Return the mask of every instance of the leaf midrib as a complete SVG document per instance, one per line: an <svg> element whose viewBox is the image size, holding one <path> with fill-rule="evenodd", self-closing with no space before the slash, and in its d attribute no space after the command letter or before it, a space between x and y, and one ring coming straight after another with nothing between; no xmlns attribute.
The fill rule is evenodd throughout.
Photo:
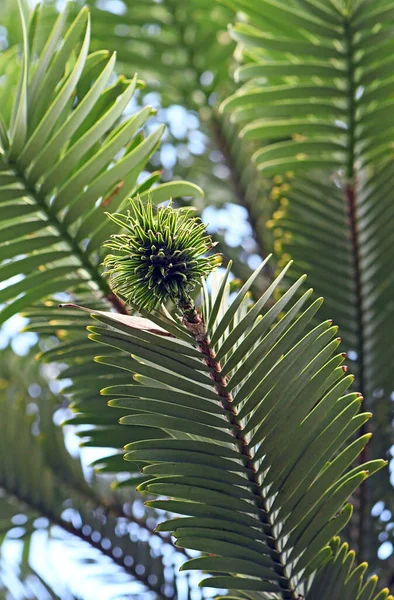
<svg viewBox="0 0 394 600"><path fill-rule="evenodd" d="M356 67L354 58L353 33L351 21L347 18L344 22L344 32L346 51L346 58L348 78L348 130L347 147L348 153L346 169L346 180L345 200L347 208L354 288L355 319L357 342L357 386L364 399L364 410L368 409L365 398L366 389L365 372L365 342L363 288L362 277L363 268L361 258L361 248L358 211L356 153L356 132L357 121L356 117L357 105L356 97L357 85L355 78ZM359 559L362 560L365 552L365 525L369 518L367 492L365 483L358 491L359 499L359 505L357 531L357 542ZM359 429L358 438L369 432L366 423ZM367 449L364 449L360 457L360 463L367 461Z"/></svg>
<svg viewBox="0 0 394 600"><path fill-rule="evenodd" d="M297 600L298 597L290 585L290 581L283 564L281 560L282 556L277 543L273 528L265 502L260 492L260 486L254 462L250 452L248 443L243 432L242 426L236 410L232 405L233 399L231 393L226 390L227 379L221 375L221 366L216 359L215 353L209 342L204 326L204 335L196 337L199 349L204 357L203 359L209 368L212 379L214 383L214 388L218 395L218 399L224 410L227 418L231 426L231 431L234 436L234 442L240 453L242 462L250 473L249 480L251 484L251 490L255 497L255 504L259 510L260 518L264 531L267 536L267 542L271 550L273 555L276 555L276 559L272 556L276 563L276 572L282 577L277 582L285 600ZM187 328L195 336L196 331L192 323L184 322ZM263 517L263 511L266 515L266 521ZM274 540L271 545L269 542L270 539ZM270 533L266 534L268 526Z"/></svg>
<svg viewBox="0 0 394 600"><path fill-rule="evenodd" d="M104 297L119 312L125 312L124 306L113 294L108 284L101 274L99 269L89 259L88 255L79 246L70 234L68 230L53 212L50 207L16 162L11 161L5 158L6 165L18 180L28 196L32 198L41 211L45 214L47 226L53 227L59 236L59 241L63 241L80 264L79 268L85 269L92 281L96 284ZM90 284L87 278L85 283ZM80 283L84 282L82 277Z"/></svg>

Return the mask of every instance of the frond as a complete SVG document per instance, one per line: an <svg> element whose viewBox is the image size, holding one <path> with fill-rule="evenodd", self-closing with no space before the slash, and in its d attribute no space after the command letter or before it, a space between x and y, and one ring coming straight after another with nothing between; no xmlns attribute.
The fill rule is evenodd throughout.
<svg viewBox="0 0 394 600"><path fill-rule="evenodd" d="M366 580L365 575L368 566L366 562L357 565L354 552L350 551L347 544L341 544L339 538L334 538L330 543L330 548L332 551L332 558L324 566L321 570L313 583L307 598L313 600L329 600L332 598L340 597L359 600L363 600L374 598L377 600L384 600L392 598L388 590L382 590L379 594L376 590L378 579L375 575Z"/></svg>
<svg viewBox="0 0 394 600"><path fill-rule="evenodd" d="M229 267L223 280L214 286L215 295L207 294L204 303L206 334L192 324L187 326L163 316L151 315L152 323L166 329L173 337L157 335L149 325L143 330L134 328L133 318L87 309L99 324L88 327L90 339L103 345L105 353L94 360L106 368L116 366L129 376L128 383L112 378L111 384L102 390L103 397L109 399L109 411L120 409L120 422L131 437L125 448L127 462L139 465L146 479L137 489L160 497L147 505L185 516L161 523L159 530L173 532L178 546L210 554L187 562L183 568L203 570L214 575L200 582L202 586L254 593L260 598L296 598L299 594L308 598L314 577L334 554L328 544L350 519L351 507L346 501L360 483L383 466L384 461L377 460L351 467L369 439L369 434L351 442L352 434L370 418L370 413L359 413L361 401L360 394L347 392L353 380L342 365L345 356L338 352L337 328L328 320L312 328L308 325L320 307L322 300L310 301L310 290L297 300L296 295L305 278L298 280L280 300L267 310L263 310L284 273L254 305L249 304L248 292L261 270L261 266L243 287L230 305L227 300ZM143 432L138 442L133 432L139 428ZM88 418L104 414L95 409Z"/></svg>
<svg viewBox="0 0 394 600"><path fill-rule="evenodd" d="M151 0L144 0L140 6L129 0L124 3L124 10L122 15L115 14L110 10L100 7L95 0L88 0L93 20L93 41L95 48L104 47L116 48L122 71L129 76L136 71L144 74L148 82L159 86L165 104L179 104L194 107L198 101L189 94L198 87L203 88L202 93L208 95L220 86L229 84L227 65L233 49L233 44L225 31L232 12L225 7L202 0L192 0L186 5L178 0L166 0L159 5ZM198 78L205 72L211 72L213 78L203 87ZM203 48L210 48L209 52L199 52ZM147 24L153 25L147 31Z"/></svg>
<svg viewBox="0 0 394 600"><path fill-rule="evenodd" d="M37 372L37 363L25 357L21 359L7 351L2 356L0 375L1 386L0 401L0 421L5 424L0 437L0 487L2 491L0 502L1 541L7 543L7 534L19 522L12 517L21 514L25 515L22 525L27 546L24 554L26 561L29 555L29 540L42 525L37 521L38 517L45 517L49 520L48 536L52 525L57 525L65 532L87 544L96 551L93 559L99 563L103 554L111 559L113 568L121 569L131 577L129 581L139 582L146 593L153 592L158 599L172 598L182 589L187 589L188 583L176 575L169 576L168 567L175 569L176 551L169 546L168 540L159 536L148 526L156 521L152 510L142 519L134 516L133 498L124 498L120 492L110 491L107 482L93 479L88 483L84 477L79 459L71 457L66 448L62 430L54 424L53 415L56 406L49 391L44 391L44 382ZM29 395L28 388L41 388L39 403ZM15 372L21 373L22 363L26 380L16 377ZM31 572L30 562L26 562L24 568ZM186 592L179 592L179 599Z"/></svg>
<svg viewBox="0 0 394 600"><path fill-rule="evenodd" d="M272 212L272 203L269 199L271 184L261 177L250 159L254 145L238 139L238 127L231 123L227 115L220 114L218 109L220 102L235 88L227 70L231 62L234 45L227 31L228 22L232 19L232 11L217 2L210 2L199 0L164 0L158 4L155 0L146 0L137 4L132 0L124 0L123 5L123 14L115 14L103 4L93 0L88 1L92 14L92 39L95 49L104 47L116 51L123 72L129 76L136 70L148 83L148 91L154 88L158 93L161 106L180 105L190 112L193 119L198 115L206 151L199 154L191 152L184 162L181 158L176 165L176 172L200 185L205 190L210 190L211 202L218 206L231 202L237 202L247 209L257 253L265 257L271 245L271 234L264 227ZM232 264L237 277L242 277L246 265L239 264L239 259ZM170 142L177 148L180 142L169 126ZM188 133L179 150L180 157L185 151L185 141L193 147L193 139L188 140Z"/></svg>
<svg viewBox="0 0 394 600"><path fill-rule="evenodd" d="M302 272L307 272L314 289L326 299L322 314L338 323L367 409L372 409L376 418L372 428L380 431L369 451L372 456L387 455L393 443L391 395L394 385L393 369L389 368L391 341L387 340L394 328L394 316L391 299L394 280L389 265L392 259L390 250L392 214L393 161L392 146L394 135L391 59L394 16L390 2L364 2L342 3L307 0L263 0L257 4L248 0L224 1L243 14L231 31L243 61L236 74L241 88L221 105L242 128L242 139L253 140L258 146L253 160L261 173L275 178L272 199L278 203L270 224L275 239L274 246L281 263L293 257L295 265L288 275L295 282ZM371 561L376 554L376 544L367 525L370 508L381 498L392 508L392 487L384 473L377 486L363 486L360 500L361 522L355 526L358 550Z"/></svg>
<svg viewBox="0 0 394 600"><path fill-rule="evenodd" d="M39 21L39 10L34 13L29 31L23 19L24 47L19 61L0 61L3 77L0 84L0 201L2 208L2 221L0 231L0 278L9 284L0 291L0 303L8 303L0 313L0 321L47 296L74 288L79 284L104 296L110 296L109 286L101 274L100 244L117 228L103 215L106 210L116 211L124 204L129 196L150 194L155 203L180 195L198 196L202 192L197 186L180 181L151 188L160 178L157 172L141 183L141 174L160 142L163 132L162 126L145 135L143 130L152 112L150 105L125 117L135 92L143 84L136 78L114 77L115 55L102 50L89 54L90 32L90 17L86 6L67 27L67 8L60 14L43 48L37 48L34 33Z"/></svg>
<svg viewBox="0 0 394 600"><path fill-rule="evenodd" d="M36 357L44 364L56 362L67 367L61 371L59 377L68 381L62 390L65 397L70 398L69 407L77 416L70 421L77 426L76 434L81 440L81 447L97 447L114 449L108 457L97 460L95 467L98 473L115 473L122 471L124 475L118 485L121 489L128 485L136 485L146 477L141 477L139 465L130 463L130 466L122 460L121 448L129 441L130 431L127 436L124 428L117 423L118 411L108 409L105 401L100 395L101 388L107 385L115 375L120 376L125 383L129 383L129 373L120 374L116 366L117 360L122 357L120 352L113 351L114 366L108 365L104 367L92 361L96 353L92 344L87 341L83 331L90 321L88 314L80 313L75 320L75 311L65 307L60 312L56 301L47 302L23 313L30 321L24 330L38 332L42 338L51 340L52 344ZM96 300L95 309L105 311L107 308L104 302ZM90 294L82 295L78 298L88 302L92 299ZM139 429L132 433L143 435L145 430ZM56 338L58 343L52 343Z"/></svg>
<svg viewBox="0 0 394 600"><path fill-rule="evenodd" d="M373 10L372 3L355 4L349 14L329 2L323 10L321 2L264 0L257 7L247 0L228 2L248 17L235 25L231 33L240 44L246 64L238 68L237 77L245 85L222 105L222 110L231 112L233 120L245 124L240 136L254 139L261 145L255 156L256 163L263 172L276 176L277 185L272 194L279 205L271 224L277 239L277 252L294 256L298 271L293 270L293 280L303 269L307 271L316 290L327 298L325 313L333 316L340 326L346 348L359 353L359 328L364 339L361 344L368 345L367 339L382 337L383 326L378 316L387 298L371 298L373 291L381 287L388 292L392 282L381 253L388 244L383 221L391 222L385 204L390 202L388 187L391 180L390 121L382 120L382 111L390 112L393 100L390 90L391 73L385 69L385 58L389 45L388 36L394 26L391 13L383 2L381 9ZM377 372L382 344L378 343L372 352L366 348L362 386L368 395L383 383ZM366 325L366 312L370 317Z"/></svg>

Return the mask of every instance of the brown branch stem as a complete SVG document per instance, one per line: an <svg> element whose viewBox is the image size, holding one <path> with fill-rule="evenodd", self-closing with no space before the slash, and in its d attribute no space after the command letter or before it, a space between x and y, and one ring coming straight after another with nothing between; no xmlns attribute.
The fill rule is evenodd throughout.
<svg viewBox="0 0 394 600"><path fill-rule="evenodd" d="M364 410L368 410L366 396L365 373L365 360L363 308L362 271L360 261L360 248L359 233L357 219L357 207L356 188L355 183L349 183L346 188L347 209L349 222L353 267L355 302L355 319L357 331L357 382L358 388L363 398L363 406ZM370 519L368 495L368 482L364 481L361 485L357 492L356 497L358 504L355 538L358 559L360 563L367 558L366 554L367 550L366 543L366 528ZM359 457L359 464L364 464L368 459L368 446L365 447ZM366 422L361 428L358 435L360 437L368 433L368 425Z"/></svg>
<svg viewBox="0 0 394 600"><path fill-rule="evenodd" d="M192 305L183 304L182 308L184 316L183 323L196 341L203 358L204 363L209 367L210 376L213 381L214 387L218 395L218 400L225 411L228 420L231 426L231 430L234 436L234 443L240 452L240 456L247 471L250 488L254 494L255 504L259 511L259 516L262 528L267 537L267 544L270 549L272 557L276 565L276 572L281 576L279 584L284 600L296 600L297 596L287 583L288 579L281 559L281 555L275 539L265 502L262 496L256 467L249 448L248 442L246 438L231 394L227 389L227 379L221 374L221 365L216 359L215 353L210 344L208 334L202 316Z"/></svg>

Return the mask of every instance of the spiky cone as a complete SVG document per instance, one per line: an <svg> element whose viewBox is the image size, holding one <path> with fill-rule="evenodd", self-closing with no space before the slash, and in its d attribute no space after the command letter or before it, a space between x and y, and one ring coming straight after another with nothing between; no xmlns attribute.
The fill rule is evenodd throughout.
<svg viewBox="0 0 394 600"><path fill-rule="evenodd" d="M128 303L138 308L151 310L160 304L171 300L178 306L188 305L191 301L190 294L197 287L201 286L202 279L208 276L221 262L221 255L205 255L215 245L206 231L206 227L199 218L192 216L193 209L187 208L174 209L171 202L167 206L154 209L150 200L144 203L140 198L130 200L130 210L125 214L106 214L121 227L124 233L113 235L105 246L115 252L105 256L104 263L114 292Z"/></svg>

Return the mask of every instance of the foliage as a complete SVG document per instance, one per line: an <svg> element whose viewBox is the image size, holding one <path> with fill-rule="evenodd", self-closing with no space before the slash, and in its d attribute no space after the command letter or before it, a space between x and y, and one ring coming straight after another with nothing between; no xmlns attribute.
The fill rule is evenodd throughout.
<svg viewBox="0 0 394 600"><path fill-rule="evenodd" d="M206 583L233 589L236 597L249 598L385 598L389 592L378 592L376 578L365 575L364 557L385 582L392 580L391 567L376 558L379 544L392 539L392 488L379 456L389 457L392 444L391 303L392 275L390 268L392 140L391 48L393 11L389 0L258 0L225 0L213 3L205 0L119 1L115 13L108 2L71 2L59 16L52 1L17 25L15 2L6 7L7 47L0 57L0 199L3 219L0 228L1 322L22 309L29 320L27 331L37 331L44 343L41 360L61 362L74 415L71 419L84 446L112 449L107 457L97 459L96 468L106 474L122 473L115 493L131 495L130 485L174 500L153 500L153 504L184 515L188 523L169 518L167 529L175 533L178 545L209 553L187 563L213 574ZM117 277L120 261L108 258L104 241L123 234L129 197L158 204L173 197L185 208L187 195L198 208L237 202L246 208L254 242L246 238L243 250L229 246L227 235L214 234L222 254L235 258L222 279L215 276L202 291L199 310L168 306L137 318L124 303L134 291L124 286L123 299L114 294L101 266L104 259ZM38 452L37 463L51 476L68 475L54 494L90 498L77 509L89 521L94 503L103 501L57 442L55 430L43 459ZM178 136L169 116L174 103L200 126L203 151L193 152L193 128ZM252 261L266 256L272 245L276 257L244 285L230 281L233 272L246 282ZM356 380L353 387L347 374L330 319L338 323ZM19 476L17 490L34 475L6 452L16 442L9 437L3 453ZM356 553L333 537L351 517L346 499L351 493L355 513L343 533ZM161 139L178 154L178 162L170 168L158 148ZM236 85L228 75L234 45L225 28L235 18L230 34L235 41ZM83 335L87 324L92 339L105 345L105 357L93 362L98 348ZM142 285L135 304L157 305ZM303 284L306 271L315 290L310 304ZM189 452L187 472L180 472L179 453ZM115 530L116 521L95 523L98 530ZM17 405L6 418L25 421ZM371 508L381 506L383 518L371 520ZM352 388L362 391L364 416L356 414L361 401ZM253 466L250 470L242 455L247 446ZM90 307L88 313L74 311L73 303ZM373 485L360 482L377 469ZM92 329L89 313L103 323ZM103 390L114 389L109 407ZM254 543L259 556L244 555ZM275 278L291 255L295 261ZM342 422L343 428L336 439L330 435ZM59 312L56 307L59 300L70 303ZM37 484L37 492L45 501L45 488ZM372 431L378 430L371 444L364 446ZM122 446L127 445L128 462L123 461ZM208 205L196 183L207 190ZM41 431L54 429L47 418ZM228 525L237 517L237 533ZM107 220L106 211L119 215ZM320 309L320 293L327 299ZM366 424L371 408L375 417Z"/></svg>
<svg viewBox="0 0 394 600"><path fill-rule="evenodd" d="M243 63L235 72L241 88L221 105L241 127L241 138L255 141L258 146L253 160L261 173L276 176L273 197L280 203L270 223L276 238L275 246L280 262L293 258L295 264L289 272L289 281L295 281L303 272L307 272L314 290L325 297L324 317L335 319L339 326L345 350L353 362L357 385L364 397L364 407L375 412L371 429L379 432L366 454L373 456L389 456L393 441L391 394L394 388L394 381L387 350L391 346L394 327L392 304L393 273L389 267L392 232L392 144L394 139L391 53L394 18L391 2L339 2L262 0L256 3L245 0L229 0L228 4L243 13L230 32L239 45L237 51ZM381 499L390 511L394 509L392 487L387 472L382 472L379 484L362 486L352 542L363 557L369 560L377 551L376 538L371 530L370 509ZM392 529L386 524L380 524L381 536Z"/></svg>
<svg viewBox="0 0 394 600"><path fill-rule="evenodd" d="M111 82L116 57L105 51L88 54L90 35L90 19L87 9L82 9L69 27L65 27L67 10L59 16L44 47L35 47L35 31L39 14L38 8L32 17L29 35L24 31L24 53L20 61L13 61L13 72L2 80L0 95L2 114L0 125L1 155L0 160L2 212L2 223L0 231L0 259L24 255L21 259L2 265L0 279L12 281L0 293L0 302L10 301L0 314L2 321L31 304L55 292L66 291L80 285L98 287L104 296L109 294L109 286L100 274L100 246L116 228L104 215L104 209L118 210L130 195L147 192L159 176L156 172L138 184L138 179L164 132L161 126L145 137L141 131L153 109L148 106L119 122L120 117L130 102L139 83L136 77L131 80L120 77ZM151 193L152 201L159 201L168 195L200 194L199 188L183 181L156 187ZM3 70L8 64L5 56Z"/></svg>
<svg viewBox="0 0 394 600"><path fill-rule="evenodd" d="M109 47L117 52L123 72L127 74L142 73L148 83L147 92L155 90L161 123L166 121L170 112L166 107L183 107L182 118L185 131L189 115L199 117L199 127L205 148L204 152L195 150L195 130L182 134L179 125L176 129L170 119L165 138L167 148L169 143L177 149L178 159L172 170L164 164L164 175L169 178L173 175L185 177L210 191L210 205L219 207L224 204L236 202L247 208L253 231L247 240L248 252L222 243L224 254L233 260L233 269L238 277L247 278L250 271L247 264L250 252L266 256L272 236L265 226L271 214L271 202L268 196L272 184L260 177L250 158L254 147L238 138L238 127L231 123L227 116L219 113L219 103L234 90L234 84L228 73L234 46L226 28L233 18L233 12L222 3L203 0L164 0L158 4L155 0L146 0L138 4L131 0L123 2L121 14L113 13L109 4L88 0L92 13L92 29L95 48ZM205 204L197 200L196 205L200 210Z"/></svg>
<svg viewBox="0 0 394 600"><path fill-rule="evenodd" d="M84 560L84 554L88 554L89 561L100 564L108 579L122 573L128 575L129 589L135 590L136 598L152 592L154 598L171 598L178 583L176 573L168 575L168 566L174 567L168 557L169 539L160 540L146 520L135 517L133 510L134 498L111 491L105 481L85 478L79 458L73 458L68 451L60 427L54 423L53 414L59 407L49 390L40 394L39 402L34 399L39 388L45 389L46 381L38 370L33 358L22 360L8 352L2 355L0 407L1 422L8 425L1 438L0 467L0 485L3 492L1 499L1 540L4 556L10 540L19 539L25 544L21 567L27 578L26 584L28 589L32 573L41 580L41 585L49 585L35 572L34 549L36 541L35 532L47 531L48 539L56 537L56 526L61 528L69 544L79 540L79 560ZM27 385L16 376L23 364L24 373L29 372L29 383L33 396L28 393ZM12 579L6 575L12 569L3 558L3 578L0 573L0 581L12 583ZM108 567L100 554L104 554L112 560ZM15 445L16 431L18 443L11 454L7 449ZM153 513L149 519L155 522Z"/></svg>
<svg viewBox="0 0 394 600"><path fill-rule="evenodd" d="M110 396L109 406L127 411L119 422L129 426L132 441L125 446L127 460L140 467L146 478L138 490L166 498L147 502L149 506L184 515L185 519L172 519L161 524L159 529L173 532L180 547L208 552L211 556L192 559L182 568L199 569L219 574L202 581L201 586L260 592L262 599L273 593L283 598L314 597L315 589L310 583L316 571L333 558L328 543L347 523L351 515L351 506L345 501L366 478L385 464L379 460L347 469L367 444L369 433L349 444L349 437L370 418L368 413L358 414L362 399L358 393L345 394L353 379L342 365L343 354L333 356L339 344L336 327L328 320L304 332L322 301L309 302L310 290L297 301L291 301L303 281L303 277L263 316L261 311L276 287L277 282L251 307L246 294L260 271L260 266L230 305L226 300L228 269L216 295L207 294L202 316L184 309L182 339L169 337L134 327L133 319L92 310L92 316L105 326L89 326L90 339L122 352L123 356L103 355L94 359L101 364L115 366L133 375L134 383L110 385L102 390L103 396ZM353 577L361 591L365 571L359 569ZM344 596L347 580L347 575L338 589L338 598ZM156 323L167 329L166 321L157 317ZM272 327L279 312L283 317ZM154 428L151 435L144 432L145 428Z"/></svg>

